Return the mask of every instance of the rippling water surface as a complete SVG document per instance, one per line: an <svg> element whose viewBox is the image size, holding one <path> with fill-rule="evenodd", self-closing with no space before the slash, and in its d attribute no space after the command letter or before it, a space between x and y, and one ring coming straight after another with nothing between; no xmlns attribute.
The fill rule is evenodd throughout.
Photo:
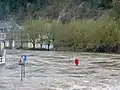
<svg viewBox="0 0 120 90"><path fill-rule="evenodd" d="M51 52L43 51L31 51L13 50L7 50L7 56L6 54L7 59L6 62L7 62L5 66L3 65L0 66L0 90L120 90L120 55L112 54L103 54L87 53L83 53L63 52L57 52L49 51ZM18 64L19 59L22 54L28 55L27 56L26 71L26 75L23 81L21 83L20 76L20 67ZM78 57L80 60L80 65L75 67L74 63L74 57Z"/></svg>

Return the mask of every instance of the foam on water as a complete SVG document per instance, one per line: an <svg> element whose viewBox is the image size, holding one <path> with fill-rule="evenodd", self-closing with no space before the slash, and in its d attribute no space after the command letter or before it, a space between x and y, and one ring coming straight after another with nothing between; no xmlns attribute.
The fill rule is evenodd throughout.
<svg viewBox="0 0 120 90"><path fill-rule="evenodd" d="M112 58L112 55L108 55L106 56L105 54L97 56L97 54L93 55L88 53L89 54L80 54L63 52L45 52L39 51L41 52L27 51L21 51L24 53L22 53L18 50L13 50L15 51L8 51L7 58L7 63L4 71L4 68L0 70L0 90L28 90L26 89L33 90L120 90L120 83L119 85L120 79L120 71L118 70L120 61L117 55ZM22 54L23 54L27 55L26 70L26 76L23 82L21 84L20 77L20 66L16 63L18 62L21 55ZM79 66L75 66L74 63L74 56L77 56L80 60L80 64Z"/></svg>
<svg viewBox="0 0 120 90"><path fill-rule="evenodd" d="M120 85L118 86L110 86L102 87L98 86L98 87L87 86L83 86L73 85L72 87L68 88L65 89L64 87L64 89L59 87L60 88L56 88L56 90L120 90Z"/></svg>

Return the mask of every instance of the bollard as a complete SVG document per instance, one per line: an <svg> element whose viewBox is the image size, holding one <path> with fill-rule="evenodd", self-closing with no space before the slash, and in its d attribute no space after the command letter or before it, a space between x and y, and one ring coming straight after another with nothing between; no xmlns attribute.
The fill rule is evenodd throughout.
<svg viewBox="0 0 120 90"><path fill-rule="evenodd" d="M79 61L76 57L75 59L75 65L78 66L79 62Z"/></svg>

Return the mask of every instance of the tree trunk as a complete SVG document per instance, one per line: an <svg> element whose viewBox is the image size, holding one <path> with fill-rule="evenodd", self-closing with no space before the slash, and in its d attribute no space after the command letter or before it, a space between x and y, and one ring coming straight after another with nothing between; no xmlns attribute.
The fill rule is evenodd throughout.
<svg viewBox="0 0 120 90"><path fill-rule="evenodd" d="M21 44L20 48L23 49L23 41L21 37L21 42L20 42Z"/></svg>
<svg viewBox="0 0 120 90"><path fill-rule="evenodd" d="M23 42L21 40L21 44L20 48L23 49Z"/></svg>
<svg viewBox="0 0 120 90"><path fill-rule="evenodd" d="M73 48L75 52L76 50L76 46L74 44Z"/></svg>
<svg viewBox="0 0 120 90"><path fill-rule="evenodd" d="M12 42L13 44L12 40L9 41L10 49L12 49Z"/></svg>
<svg viewBox="0 0 120 90"><path fill-rule="evenodd" d="M55 46L55 39L53 37L53 49Z"/></svg>
<svg viewBox="0 0 120 90"><path fill-rule="evenodd" d="M35 49L35 41L33 44L33 49Z"/></svg>
<svg viewBox="0 0 120 90"><path fill-rule="evenodd" d="M49 52L50 45L49 43L48 46L48 50Z"/></svg>
<svg viewBox="0 0 120 90"><path fill-rule="evenodd" d="M4 49L6 46L6 44L4 40Z"/></svg>
<svg viewBox="0 0 120 90"><path fill-rule="evenodd" d="M43 44L40 44L40 48L42 49Z"/></svg>

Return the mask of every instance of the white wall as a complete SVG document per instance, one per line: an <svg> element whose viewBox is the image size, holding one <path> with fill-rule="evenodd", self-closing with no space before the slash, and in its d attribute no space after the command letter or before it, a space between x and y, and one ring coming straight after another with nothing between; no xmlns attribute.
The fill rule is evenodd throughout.
<svg viewBox="0 0 120 90"><path fill-rule="evenodd" d="M33 48L33 44L30 42L28 43L23 43L23 47L29 48ZM9 47L10 46L9 41L6 41L5 44L6 47ZM14 46L18 44L14 44L16 43L14 40L12 45L14 49L14 47L20 47L18 46ZM42 47L47 49L49 47L44 43ZM40 48L40 44L36 44L35 46L36 48ZM50 48L50 49L54 47L53 46L51 43Z"/></svg>

